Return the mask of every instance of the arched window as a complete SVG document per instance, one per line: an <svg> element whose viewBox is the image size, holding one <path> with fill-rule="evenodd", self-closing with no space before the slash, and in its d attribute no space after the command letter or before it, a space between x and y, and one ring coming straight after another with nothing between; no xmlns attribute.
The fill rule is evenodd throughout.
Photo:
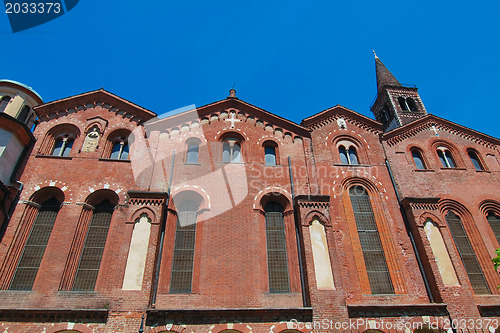
<svg viewBox="0 0 500 333"><path fill-rule="evenodd" d="M67 134L65 134L65 135L57 139L56 139L52 153L52 156L59 156L68 157L71 151L74 141L74 139Z"/></svg>
<svg viewBox="0 0 500 333"><path fill-rule="evenodd" d="M487 215L487 219L492 230L496 238L500 245L500 218L498 215L491 211L489 211Z"/></svg>
<svg viewBox="0 0 500 333"><path fill-rule="evenodd" d="M61 204L54 196L42 203L40 207L22 254L12 281L10 287L11 290L31 290L33 285L41 262L49 239Z"/></svg>
<svg viewBox="0 0 500 333"><path fill-rule="evenodd" d="M421 153L417 148L416 150L415 148L411 150L412 156L417 169L422 170L426 169L426 167Z"/></svg>
<svg viewBox="0 0 500 333"><path fill-rule="evenodd" d="M405 111L409 111L408 108L408 104L407 106L405 98L400 96L399 98L398 96L398 101L402 110Z"/></svg>
<svg viewBox="0 0 500 333"><path fill-rule="evenodd" d="M450 210L446 215L446 220L458 251L459 253L473 289L476 294L489 294L491 293L487 284L480 266L462 223L460 217Z"/></svg>
<svg viewBox="0 0 500 333"><path fill-rule="evenodd" d="M418 111L417 106L414 100L412 99L414 98L409 97L407 98L406 99L406 103L408 107L409 110L412 111Z"/></svg>
<svg viewBox="0 0 500 333"><path fill-rule="evenodd" d="M350 199L363 255L372 294L390 294L394 293L392 284L380 238L369 196L366 190L360 186L352 186L349 190Z"/></svg>
<svg viewBox="0 0 500 333"><path fill-rule="evenodd" d="M476 170L484 170L484 168L476 152L472 150L468 150L468 155L470 159Z"/></svg>
<svg viewBox="0 0 500 333"><path fill-rule="evenodd" d="M0 112L4 112L7 106L11 99L11 97L9 96L4 96L0 101Z"/></svg>
<svg viewBox="0 0 500 333"><path fill-rule="evenodd" d="M196 230L197 212L200 205L190 200L186 200L179 204L177 216L178 218L176 226L173 257L171 274L170 289L170 293L191 293L192 287L193 268L194 262L195 246Z"/></svg>
<svg viewBox="0 0 500 333"><path fill-rule="evenodd" d="M277 147L276 143L267 141L269 142L264 143L265 163L266 166L276 166L277 164Z"/></svg>
<svg viewBox="0 0 500 333"><path fill-rule="evenodd" d="M269 202L264 206L266 226L266 235L268 267L269 289L269 293L286 293L290 291L288 268L286 239L285 228L283 213L283 207L279 204L275 202Z"/></svg>
<svg viewBox="0 0 500 333"><path fill-rule="evenodd" d="M222 161L228 163L236 163L241 162L241 147L240 143L237 139L233 138L229 138L224 140L223 145L223 156Z"/></svg>
<svg viewBox="0 0 500 333"><path fill-rule="evenodd" d="M453 157L449 149L448 149L444 147L438 147L437 149L437 153L440 160L444 168L454 168L456 165L454 161Z"/></svg>
<svg viewBox="0 0 500 333"><path fill-rule="evenodd" d="M127 140L123 137L119 137L113 144L110 159L126 160L128 159L129 151L129 146Z"/></svg>
<svg viewBox="0 0 500 333"><path fill-rule="evenodd" d="M108 233L114 207L110 201L106 199L95 206L85 239L82 252L80 258L78 267L72 290L75 291L93 291L96 283Z"/></svg>
<svg viewBox="0 0 500 333"><path fill-rule="evenodd" d="M355 165L359 164L358 159L357 152L356 148L352 145L351 144L347 150L344 145L340 145L338 148L341 161L341 164L348 164Z"/></svg>
<svg viewBox="0 0 500 333"><path fill-rule="evenodd" d="M188 143L187 153L186 162L188 164L198 164L199 160L199 143L197 142L192 141Z"/></svg>

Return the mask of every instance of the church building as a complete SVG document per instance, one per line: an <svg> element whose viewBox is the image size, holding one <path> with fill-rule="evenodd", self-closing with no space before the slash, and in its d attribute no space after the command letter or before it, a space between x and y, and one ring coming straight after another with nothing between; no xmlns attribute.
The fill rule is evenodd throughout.
<svg viewBox="0 0 500 333"><path fill-rule="evenodd" d="M193 109L164 117L102 89L45 103L33 89L13 81L0 80L0 269L0 332L87 333L145 332L210 333L409 332L495 332L500 323L500 279L491 262L500 241L500 140L428 113L416 87L401 84L376 56L377 97L372 107L373 119L339 105L309 116L297 124L240 99L233 88L226 99Z"/></svg>

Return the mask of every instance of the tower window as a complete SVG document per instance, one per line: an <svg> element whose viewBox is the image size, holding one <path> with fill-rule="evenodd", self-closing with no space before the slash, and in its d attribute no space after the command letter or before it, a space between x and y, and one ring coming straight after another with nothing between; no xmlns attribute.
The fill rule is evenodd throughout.
<svg viewBox="0 0 500 333"><path fill-rule="evenodd" d="M238 140L234 138L229 138L223 141L223 152L222 161L228 163L236 163L241 162L241 146Z"/></svg>
<svg viewBox="0 0 500 333"><path fill-rule="evenodd" d="M190 142L188 145L187 152L186 164L197 164L199 160L199 143L197 142Z"/></svg>
<svg viewBox="0 0 500 333"><path fill-rule="evenodd" d="M61 203L55 198L51 198L43 203L39 210L30 233L10 287L11 290L31 290L33 285L41 262L49 239L59 210Z"/></svg>
<svg viewBox="0 0 500 333"><path fill-rule="evenodd" d="M114 143L113 142L112 151L110 157L111 159L126 160L128 159L129 151L129 146L127 141L125 138L121 137L119 140Z"/></svg>
<svg viewBox="0 0 500 333"><path fill-rule="evenodd" d="M57 156L68 157L71 151L74 141L74 139L70 137L67 134L60 138L55 141L54 148L52 152L52 156Z"/></svg>
<svg viewBox="0 0 500 333"><path fill-rule="evenodd" d="M372 294L393 294L393 289L384 253L369 196L366 190L360 186L352 186L349 190L350 199L363 255Z"/></svg>
<svg viewBox="0 0 500 333"><path fill-rule="evenodd" d="M438 147L437 149L437 153L440 160L444 168L452 168L456 167L453 157L450 151L446 148L442 147Z"/></svg>
<svg viewBox="0 0 500 333"><path fill-rule="evenodd" d="M471 150L469 150L468 153L470 159L476 170L484 170L484 168L482 165L477 153L475 151Z"/></svg>
<svg viewBox="0 0 500 333"><path fill-rule="evenodd" d="M446 220L460 256L473 289L476 294L490 294L490 291L480 266L462 223L460 217L450 210L446 216Z"/></svg>
<svg viewBox="0 0 500 333"><path fill-rule="evenodd" d="M409 110L412 111L418 111L417 106L413 98L409 97L407 98L406 99L406 103L408 107Z"/></svg>
<svg viewBox="0 0 500 333"><path fill-rule="evenodd" d="M340 145L338 149L339 149L339 153L341 161L341 164L350 165L355 165L359 164L358 162L358 158L356 149L352 144L347 150L344 145Z"/></svg>
<svg viewBox="0 0 500 333"><path fill-rule="evenodd" d="M170 293L191 293L192 285L193 270L195 249L196 225L198 205L194 201L188 200L180 203L178 210L178 218L176 226L173 257L170 286Z"/></svg>
<svg viewBox="0 0 500 333"><path fill-rule="evenodd" d="M290 292L286 240L285 227L283 213L283 209L281 205L275 202L269 202L264 206L266 226L266 236L268 263L269 293L285 293Z"/></svg>
<svg viewBox="0 0 500 333"><path fill-rule="evenodd" d="M4 112L7 106L11 99L11 97L9 96L4 96L0 101L0 112Z"/></svg>
<svg viewBox="0 0 500 333"><path fill-rule="evenodd" d="M422 155L420 151L416 149L412 149L412 151L411 151L414 162L417 168L417 169L422 170L426 169Z"/></svg>
<svg viewBox="0 0 500 333"><path fill-rule="evenodd" d="M18 120L22 122L26 122L28 115L30 111L30 107L26 105L25 105L21 111L18 117Z"/></svg>
<svg viewBox="0 0 500 333"><path fill-rule="evenodd" d="M400 96L399 98L398 96L398 101L402 110L405 111L409 111L408 106L406 103L406 102L405 98Z"/></svg>
<svg viewBox="0 0 500 333"><path fill-rule="evenodd" d="M93 212L85 240L76 275L72 290L75 291L93 291L96 283L108 233L112 215L114 208L110 201L106 200L97 205Z"/></svg>

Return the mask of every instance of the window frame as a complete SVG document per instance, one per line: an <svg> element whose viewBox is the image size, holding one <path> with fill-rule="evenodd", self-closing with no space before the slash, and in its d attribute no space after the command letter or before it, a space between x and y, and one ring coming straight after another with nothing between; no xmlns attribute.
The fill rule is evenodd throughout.
<svg viewBox="0 0 500 333"><path fill-rule="evenodd" d="M66 133L55 137L55 139L52 147L51 156L56 157L70 157L71 152L73 148L75 142L75 138L70 134ZM61 146L59 151L56 156L56 154L54 154L58 148L57 146L59 142L61 142ZM66 153L67 150L67 155Z"/></svg>
<svg viewBox="0 0 500 333"><path fill-rule="evenodd" d="M360 159L360 155L358 145L357 145L353 142L349 140L342 139L337 142L336 146L337 148L337 152L340 159L340 164L345 165L349 165L354 166L359 165L361 164ZM353 160L353 159L351 155L353 151L356 158L355 164ZM344 160L345 159L347 163L344 163ZM344 154L344 159L343 157L342 154Z"/></svg>
<svg viewBox="0 0 500 333"><path fill-rule="evenodd" d="M466 150L468 156L476 172L477 171L487 171L487 169L484 162L479 153L477 150L470 148ZM472 153L475 157L475 158L477 165L477 167L475 163L474 164L474 160L471 156Z"/></svg>
<svg viewBox="0 0 500 333"><path fill-rule="evenodd" d="M225 163L243 163L242 148L242 140L241 140L236 137L232 136L228 136L222 140L222 162ZM228 146L229 155L228 155L226 159L225 154L226 150L226 146ZM239 154L237 158L235 158L235 153L238 152ZM239 149L235 149L235 147L239 147Z"/></svg>
<svg viewBox="0 0 500 333"><path fill-rule="evenodd" d="M279 165L278 146L275 141L268 141L270 140L263 142L264 156L264 165L267 166L275 166ZM267 156L270 155L274 156L274 164L272 163L268 163ZM271 154L266 153L267 149L273 149L273 153Z"/></svg>
<svg viewBox="0 0 500 333"><path fill-rule="evenodd" d="M414 165L417 168L414 170L429 170L427 161L426 160L423 152L420 148L416 147L411 147L409 150L410 154L411 154ZM417 157L419 158L422 165L422 169L421 167L420 169L415 160L415 154L416 154L420 155Z"/></svg>
<svg viewBox="0 0 500 333"><path fill-rule="evenodd" d="M440 145L436 147L436 154L441 164L441 168L451 169L459 167L457 165L457 164L456 160L451 150L447 147ZM450 159L452 163L450 165ZM442 156L440 154L441 152Z"/></svg>

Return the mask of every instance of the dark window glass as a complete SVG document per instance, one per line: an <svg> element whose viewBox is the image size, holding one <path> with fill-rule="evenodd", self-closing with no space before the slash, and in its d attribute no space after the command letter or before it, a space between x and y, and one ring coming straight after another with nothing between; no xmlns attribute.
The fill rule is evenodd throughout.
<svg viewBox="0 0 500 333"><path fill-rule="evenodd" d="M12 290L31 290L33 285L41 262L49 239L61 204L57 199L51 198L43 203L40 208L25 246L12 281L10 288Z"/></svg>
<svg viewBox="0 0 500 333"><path fill-rule="evenodd" d="M358 159L356 149L354 146L350 146L348 151L349 155L349 164L357 165L358 163Z"/></svg>
<svg viewBox="0 0 500 333"><path fill-rule="evenodd" d="M451 152L448 150L446 150L445 153L445 157L449 167L454 169L455 165Z"/></svg>
<svg viewBox="0 0 500 333"><path fill-rule="evenodd" d="M75 291L93 291L96 283L108 233L114 207L107 199L96 206L93 213L87 233L75 279L72 290Z"/></svg>
<svg viewBox="0 0 500 333"><path fill-rule="evenodd" d="M176 228L171 276L170 289L170 293L191 293L192 287L192 280L195 248L196 230L196 222L198 205L192 201L185 201L181 203L178 212L178 218Z"/></svg>
<svg viewBox="0 0 500 333"><path fill-rule="evenodd" d="M500 244L500 217L495 214L496 213L490 212L489 212L487 216L487 219L494 234L499 244Z"/></svg>
<svg viewBox="0 0 500 333"><path fill-rule="evenodd" d="M4 112L7 106L11 99L11 97L7 96L5 96L1 99L0 104L0 112Z"/></svg>
<svg viewBox="0 0 500 333"><path fill-rule="evenodd" d="M339 146L339 153L342 165L343 164L349 164L349 160L347 155L346 148L343 146Z"/></svg>
<svg viewBox="0 0 500 333"><path fill-rule="evenodd" d="M199 145L196 143L190 143L189 145L188 143L187 158L186 163L191 164L196 164L198 163L199 155Z"/></svg>
<svg viewBox="0 0 500 333"><path fill-rule="evenodd" d="M118 141L120 142L116 142L113 144L112 151L110 157L112 159L119 159L124 160L128 159L129 149L128 143L124 141Z"/></svg>
<svg viewBox="0 0 500 333"><path fill-rule="evenodd" d="M405 98L401 97L398 97L398 101L402 110L404 111L408 111L408 109Z"/></svg>
<svg viewBox="0 0 500 333"><path fill-rule="evenodd" d="M275 202L268 202L264 208L265 212L267 253L268 259L269 289L270 293L286 293L290 292L288 268L285 227L282 206Z"/></svg>
<svg viewBox="0 0 500 333"><path fill-rule="evenodd" d="M68 138L60 138L55 141L54 148L52 154L52 156L63 156L67 157L70 154L74 141L72 138L66 139Z"/></svg>
<svg viewBox="0 0 500 333"><path fill-rule="evenodd" d="M18 120L22 122L25 122L27 117L30 110L30 107L26 105L27 106L24 106L21 112L18 117Z"/></svg>
<svg viewBox="0 0 500 333"><path fill-rule="evenodd" d="M476 294L489 294L491 293L485 279L481 268L471 245L459 216L451 211L446 214L446 220L463 263L473 289Z"/></svg>
<svg viewBox="0 0 500 333"><path fill-rule="evenodd" d="M373 294L390 294L394 293L385 257L372 208L369 196L365 189L359 186L354 186L349 189L350 197L363 255L372 293Z"/></svg>
<svg viewBox="0 0 500 333"><path fill-rule="evenodd" d="M68 157L71 151L74 141L73 139L70 139L66 140L66 143L63 148L60 156L63 156Z"/></svg>
<svg viewBox="0 0 500 333"><path fill-rule="evenodd" d="M477 155L474 151L469 151L468 154L476 170L484 170Z"/></svg>
<svg viewBox="0 0 500 333"><path fill-rule="evenodd" d="M64 142L63 139L57 139L55 143L53 152L52 153L53 156L61 156L61 152L63 145Z"/></svg>
<svg viewBox="0 0 500 333"><path fill-rule="evenodd" d="M416 165L417 169L426 169L424 164L423 161L421 153L417 150L412 150L412 154L415 165Z"/></svg>
<svg viewBox="0 0 500 333"><path fill-rule="evenodd" d="M415 101L411 98L409 96L406 100L408 106L410 111L418 111Z"/></svg>
<svg viewBox="0 0 500 333"><path fill-rule="evenodd" d="M454 168L455 166L455 164L452 156L450 151L446 149L438 149L437 152L439 158L444 168Z"/></svg>
<svg viewBox="0 0 500 333"><path fill-rule="evenodd" d="M266 146L265 149L265 165L268 166L275 166L276 164L276 151L275 147L271 146Z"/></svg>

